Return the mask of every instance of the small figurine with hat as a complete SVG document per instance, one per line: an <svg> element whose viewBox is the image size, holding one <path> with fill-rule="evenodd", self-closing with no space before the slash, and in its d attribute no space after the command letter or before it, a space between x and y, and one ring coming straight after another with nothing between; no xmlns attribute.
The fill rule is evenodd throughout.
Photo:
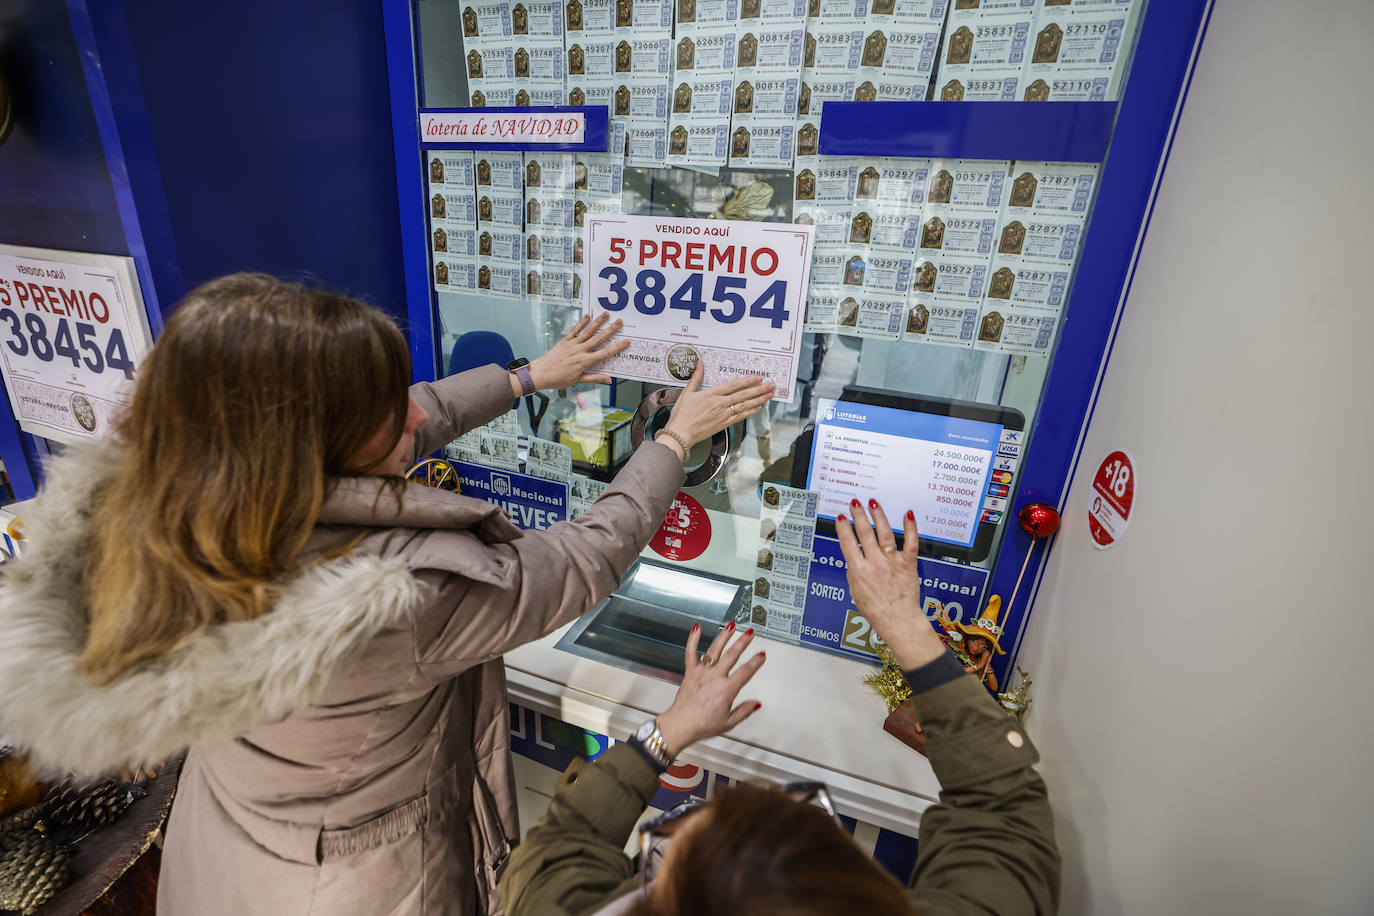
<svg viewBox="0 0 1374 916"><path fill-rule="evenodd" d="M951 622L948 626L962 635L961 648L971 664L971 671L995 693L998 689L996 676L991 667L993 653L1005 654L998 641L1003 630L998 621L1000 615L1001 599L999 595L992 595L981 615L970 624Z"/></svg>

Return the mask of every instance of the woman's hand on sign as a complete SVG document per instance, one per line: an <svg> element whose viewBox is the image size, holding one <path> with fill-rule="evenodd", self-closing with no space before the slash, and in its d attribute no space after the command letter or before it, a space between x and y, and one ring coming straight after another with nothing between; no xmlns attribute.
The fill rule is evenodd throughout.
<svg viewBox="0 0 1374 916"><path fill-rule="evenodd" d="M674 405L665 427L680 435L690 446L707 438L735 423L754 415L765 406L773 394L775 384L758 376L749 376L736 379L705 389L701 388L705 364L699 359L686 388Z"/></svg>
<svg viewBox="0 0 1374 916"><path fill-rule="evenodd" d="M670 708L658 717L659 728L671 752L676 756L696 741L724 734L760 708L761 704L751 700L735 703L738 694L763 665L766 654L760 651L742 664L738 664L743 653L752 641L754 633L752 628L736 637L736 625L732 621L719 633L705 652L698 656L700 626L694 626L686 642L684 678Z"/></svg>
<svg viewBox="0 0 1374 916"><path fill-rule="evenodd" d="M891 647L903 669L914 668L933 660L945 651L943 643L928 622L922 607L918 569L919 538L914 513L907 511L904 521L904 547L898 551L894 534L883 509L875 500L870 500L867 515L862 504L855 500L851 502L852 519L842 514L836 520L837 537L846 565L850 594L855 606L869 621L877 633Z"/></svg>
<svg viewBox="0 0 1374 916"><path fill-rule="evenodd" d="M623 326L623 320L608 323L609 314L603 313L594 320L584 316L557 342L543 355L530 362L530 373L536 387L564 389L578 383L610 383L611 377L607 374L588 371L591 367L629 347L630 341L626 339L611 343L607 343Z"/></svg>

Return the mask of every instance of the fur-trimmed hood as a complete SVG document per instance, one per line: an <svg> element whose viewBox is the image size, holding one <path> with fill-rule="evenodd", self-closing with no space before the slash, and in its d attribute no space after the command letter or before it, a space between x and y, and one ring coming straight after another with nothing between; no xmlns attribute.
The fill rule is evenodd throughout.
<svg viewBox="0 0 1374 916"><path fill-rule="evenodd" d="M120 458L118 444L94 443L70 448L49 467L45 489L23 513L25 544L23 557L6 565L0 581L0 734L29 750L39 767L95 776L134 763L163 759L199 741L236 737L318 701L331 682L355 665L374 634L404 619L418 599L418 586L404 559L354 555L314 564L285 585L273 611L254 620L213 626L172 656L132 668L108 685L91 684L77 667L87 636L87 616L83 601L83 562L90 537L90 505Z"/></svg>

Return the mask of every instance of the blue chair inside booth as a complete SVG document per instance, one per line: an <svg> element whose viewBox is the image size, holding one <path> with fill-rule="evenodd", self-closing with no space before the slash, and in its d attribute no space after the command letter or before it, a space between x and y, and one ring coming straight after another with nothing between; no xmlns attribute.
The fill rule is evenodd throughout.
<svg viewBox="0 0 1374 916"><path fill-rule="evenodd" d="M472 331L463 334L456 340L450 355L448 370L450 375L494 363L504 368L515 359L513 349L505 336L489 331ZM525 398L531 430L535 436L539 436L539 427L550 401L549 397L541 391ZM519 398L513 401L513 409L518 408ZM535 405L536 399L540 403L537 411Z"/></svg>

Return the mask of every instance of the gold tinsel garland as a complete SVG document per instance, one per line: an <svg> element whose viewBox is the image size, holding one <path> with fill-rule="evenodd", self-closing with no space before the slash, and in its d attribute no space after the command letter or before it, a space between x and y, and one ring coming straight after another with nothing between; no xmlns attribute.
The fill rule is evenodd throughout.
<svg viewBox="0 0 1374 916"><path fill-rule="evenodd" d="M865 676L862 680L883 698L890 713L898 707L910 697L912 692L905 680L894 653L886 644L878 644L877 653L883 665L879 671Z"/></svg>

